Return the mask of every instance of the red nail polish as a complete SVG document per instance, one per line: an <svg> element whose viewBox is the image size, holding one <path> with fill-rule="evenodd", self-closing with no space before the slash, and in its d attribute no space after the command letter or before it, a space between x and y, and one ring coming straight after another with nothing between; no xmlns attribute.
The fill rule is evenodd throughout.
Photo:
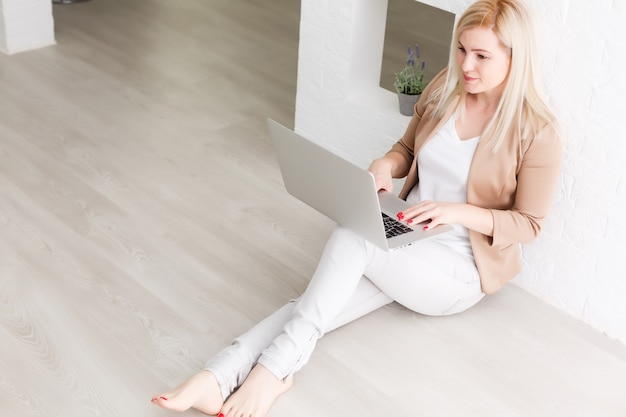
<svg viewBox="0 0 626 417"><path fill-rule="evenodd" d="M425 231L429 229L429 227L430 226L426 225L423 227L423 231L424 229Z"/></svg>
<svg viewBox="0 0 626 417"><path fill-rule="evenodd" d="M401 220L405 217L404 216L402 212L398 212L400 213L397 213L397 218Z"/></svg>
<svg viewBox="0 0 626 417"><path fill-rule="evenodd" d="M167 401L169 400L165 397L161 396L160 399L162 399L166 401Z"/></svg>
<svg viewBox="0 0 626 417"><path fill-rule="evenodd" d="M220 412L217 417L225 417L223 413Z"/></svg>
<svg viewBox="0 0 626 417"><path fill-rule="evenodd" d="M407 222L407 224L412 224L413 223L413 219L409 219Z"/></svg>

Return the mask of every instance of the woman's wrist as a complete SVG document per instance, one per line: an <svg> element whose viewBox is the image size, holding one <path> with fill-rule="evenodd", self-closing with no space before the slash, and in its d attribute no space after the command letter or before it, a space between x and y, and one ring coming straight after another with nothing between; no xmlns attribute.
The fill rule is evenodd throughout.
<svg viewBox="0 0 626 417"><path fill-rule="evenodd" d="M494 223L493 222L493 217L490 210L469 204L463 204L460 213L460 221L459 223L471 230L472 230L487 236L493 236Z"/></svg>

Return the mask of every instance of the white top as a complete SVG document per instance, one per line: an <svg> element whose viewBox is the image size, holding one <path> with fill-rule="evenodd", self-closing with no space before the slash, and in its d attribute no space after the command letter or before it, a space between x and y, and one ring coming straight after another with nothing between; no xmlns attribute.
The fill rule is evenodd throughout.
<svg viewBox="0 0 626 417"><path fill-rule="evenodd" d="M425 200L444 202L467 203L467 180L472 159L478 143L479 137L461 140L456 132L454 115L453 115L423 147L418 156L418 166L419 182L411 191L407 198L407 202L412 205ZM448 246L457 252L473 259L473 254L470 246L468 229L458 224L452 224L453 230L433 237L437 241Z"/></svg>

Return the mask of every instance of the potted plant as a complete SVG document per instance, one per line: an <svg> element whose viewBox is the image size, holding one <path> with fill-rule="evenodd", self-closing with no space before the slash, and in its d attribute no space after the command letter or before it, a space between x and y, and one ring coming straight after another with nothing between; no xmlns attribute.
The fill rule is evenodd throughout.
<svg viewBox="0 0 626 417"><path fill-rule="evenodd" d="M407 46L408 57L404 69L399 72L395 73L394 86L398 94L399 104L399 109L401 114L411 116L414 111L414 106L426 86L424 79L424 75L425 61L419 61L420 55L420 51L417 44L414 50Z"/></svg>

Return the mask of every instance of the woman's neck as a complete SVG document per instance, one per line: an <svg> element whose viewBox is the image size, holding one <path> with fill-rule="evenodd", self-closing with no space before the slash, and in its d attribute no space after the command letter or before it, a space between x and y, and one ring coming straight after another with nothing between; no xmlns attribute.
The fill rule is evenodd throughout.
<svg viewBox="0 0 626 417"><path fill-rule="evenodd" d="M465 98L466 106L466 110L474 113L478 113L490 117L495 113L499 103L500 99L500 95L483 93L475 94L470 94L468 93Z"/></svg>

